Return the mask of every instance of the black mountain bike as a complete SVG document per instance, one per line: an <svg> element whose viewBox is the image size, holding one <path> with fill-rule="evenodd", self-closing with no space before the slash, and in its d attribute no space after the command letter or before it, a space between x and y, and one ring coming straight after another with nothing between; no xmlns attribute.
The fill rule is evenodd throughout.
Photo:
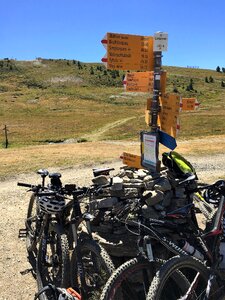
<svg viewBox="0 0 225 300"><path fill-rule="evenodd" d="M65 187L66 193L72 195L73 199L65 208L65 211L72 204L72 210L69 223L69 235L70 249L72 250L71 261L71 284L73 288L79 291L83 300L88 299L95 299L99 298L101 292L107 280L114 270L114 266L110 257L105 250L93 237L91 227L91 222L93 217L89 212L89 203L93 195L97 193L101 190L102 186L77 188L67 185Z"/></svg>
<svg viewBox="0 0 225 300"><path fill-rule="evenodd" d="M42 178L42 185L34 185L23 183L18 183L19 186L29 187L29 191L33 191L28 208L27 218L25 222L26 230L25 228L27 250L29 260L34 270L37 281L38 287L40 289L48 283L52 283L60 287L68 287L70 277L68 271L70 267L69 248L69 244L64 226L65 224L65 218L63 210L65 203L65 197L62 191L62 184L60 179L61 175L60 173L55 173L49 174L47 170L41 170L38 172ZM49 175L51 183L45 186L45 178ZM41 298L45 299L44 296Z"/></svg>

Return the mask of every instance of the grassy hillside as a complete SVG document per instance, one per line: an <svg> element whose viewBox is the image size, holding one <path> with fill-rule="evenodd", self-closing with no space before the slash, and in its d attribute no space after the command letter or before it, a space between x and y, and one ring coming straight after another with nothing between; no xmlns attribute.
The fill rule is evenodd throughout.
<svg viewBox="0 0 225 300"><path fill-rule="evenodd" d="M77 61L42 59L27 62L10 60L0 60L0 129L7 125L8 131L9 146L13 148L22 146L44 144L51 142L59 142L71 139L78 141L92 140L123 139L131 139L138 140L140 130L147 129L144 119L146 100L149 95L125 93L122 84L124 72L106 70L102 64L88 64ZM210 70L170 67L164 66L163 70L167 70L167 92L177 91L184 97L197 97L201 104L200 109L194 112L181 113L181 124L180 139L208 135L220 135L224 133L225 117L225 87L221 86L222 79L225 83L225 74ZM4 131L1 129L0 143L4 148ZM206 83L206 77L213 79L211 83ZM192 81L192 90L186 90Z"/></svg>

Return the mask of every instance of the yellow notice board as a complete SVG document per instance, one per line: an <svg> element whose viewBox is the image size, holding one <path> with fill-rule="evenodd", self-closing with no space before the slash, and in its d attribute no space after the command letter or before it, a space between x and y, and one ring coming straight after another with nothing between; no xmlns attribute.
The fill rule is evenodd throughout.
<svg viewBox="0 0 225 300"><path fill-rule="evenodd" d="M142 168L143 170L143 166L141 164L141 156L135 155L130 153L124 152L123 151L122 158L123 160L123 164L125 164L129 166L135 168L140 169Z"/></svg>
<svg viewBox="0 0 225 300"><path fill-rule="evenodd" d="M161 130L176 138L178 129L179 119L178 121L180 106L180 96L176 94L165 94L160 97L160 101L161 109L158 120L159 120L159 125Z"/></svg>
<svg viewBox="0 0 225 300"><path fill-rule="evenodd" d="M107 68L114 70L124 70L147 71L153 71L154 67L153 42L153 36L144 36L124 34L112 33L107 33Z"/></svg>
<svg viewBox="0 0 225 300"><path fill-rule="evenodd" d="M192 111L197 109L198 107L199 109L199 103L196 98L182 98L181 106L181 110L184 111Z"/></svg>

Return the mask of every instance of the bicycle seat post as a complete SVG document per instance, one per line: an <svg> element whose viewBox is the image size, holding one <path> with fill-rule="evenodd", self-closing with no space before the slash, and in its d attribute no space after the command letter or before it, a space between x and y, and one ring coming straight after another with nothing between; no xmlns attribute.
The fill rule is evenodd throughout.
<svg viewBox="0 0 225 300"><path fill-rule="evenodd" d="M36 172L40 175L41 175L42 179L42 190L44 190L45 182L45 178L48 176L49 172L45 169L41 169Z"/></svg>

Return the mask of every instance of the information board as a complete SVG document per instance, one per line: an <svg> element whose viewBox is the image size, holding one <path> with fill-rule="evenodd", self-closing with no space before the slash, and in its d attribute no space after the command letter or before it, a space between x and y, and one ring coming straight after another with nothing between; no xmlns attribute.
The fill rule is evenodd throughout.
<svg viewBox="0 0 225 300"><path fill-rule="evenodd" d="M141 134L141 162L142 166L149 170L153 172L158 172L160 167L160 162L158 158L159 148L159 138L158 133L154 132L150 132L142 131Z"/></svg>

